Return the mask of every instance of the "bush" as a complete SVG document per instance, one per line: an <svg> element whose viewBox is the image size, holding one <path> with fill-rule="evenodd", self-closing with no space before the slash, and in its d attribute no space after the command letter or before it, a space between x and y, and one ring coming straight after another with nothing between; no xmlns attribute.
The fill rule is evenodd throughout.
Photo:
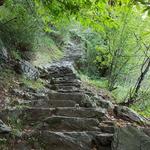
<svg viewBox="0 0 150 150"><path fill-rule="evenodd" d="M12 0L6 0L3 6L0 7L0 14L1 12L0 19L0 37L4 43L7 48L8 46L9 50L16 49L16 50L21 52L22 53L26 51L30 51L33 50L33 49L37 35L39 31L39 26L37 22L37 17L36 19L33 13L32 15L28 8L27 3L26 3L21 0L22 1Z"/></svg>

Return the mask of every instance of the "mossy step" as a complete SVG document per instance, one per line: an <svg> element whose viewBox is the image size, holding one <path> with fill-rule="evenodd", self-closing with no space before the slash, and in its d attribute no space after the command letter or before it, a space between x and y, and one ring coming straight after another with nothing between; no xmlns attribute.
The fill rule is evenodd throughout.
<svg viewBox="0 0 150 150"><path fill-rule="evenodd" d="M49 108L64 107L74 107L76 104L76 102L71 100L33 100L31 101L25 100L20 103L23 105L24 105L32 107L37 107L42 108L40 107Z"/></svg>
<svg viewBox="0 0 150 150"><path fill-rule="evenodd" d="M81 101L85 99L86 99L86 97L84 93L67 93L53 92L54 93L51 92L49 93L48 94L49 99L58 100L68 100Z"/></svg>
<svg viewBox="0 0 150 150"><path fill-rule="evenodd" d="M96 136L100 134L102 132L93 131L75 132L55 132L46 130L40 131L37 130L30 133L25 133L23 138L18 140L20 141L19 142L15 142L16 144L10 147L16 150L21 150L18 148L23 148L26 150L36 149L37 150L76 150L91 150L95 148L95 145L93 145L93 141L96 137Z"/></svg>
<svg viewBox="0 0 150 150"><path fill-rule="evenodd" d="M20 108L4 109L0 111L0 117L3 121L7 123L8 122L9 124L11 120L17 120L21 121L23 125L37 124L35 123L40 122L44 119L53 115L58 116L56 115L60 116L77 117L95 118L102 120L105 114L105 110L100 108L99 109L93 108L86 108L66 107L50 108L46 108L28 107L24 107Z"/></svg>
<svg viewBox="0 0 150 150"><path fill-rule="evenodd" d="M89 118L72 117L62 116L52 116L50 117L49 117L43 120L43 121L38 127L39 130L43 130L58 131L100 131L99 125L99 121L97 119Z"/></svg>

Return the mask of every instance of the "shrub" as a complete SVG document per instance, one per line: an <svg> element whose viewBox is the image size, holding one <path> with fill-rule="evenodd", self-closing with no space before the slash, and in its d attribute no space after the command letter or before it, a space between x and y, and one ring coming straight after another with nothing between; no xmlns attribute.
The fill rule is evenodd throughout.
<svg viewBox="0 0 150 150"><path fill-rule="evenodd" d="M33 13L32 15L28 8L27 3L21 0L22 1L12 0L6 0L3 6L0 7L0 14L1 12L0 19L0 37L4 43L6 47L8 47L10 50L15 49L20 52L31 51L33 48L35 43L36 37L39 31L39 26L37 22L37 17L36 19Z"/></svg>

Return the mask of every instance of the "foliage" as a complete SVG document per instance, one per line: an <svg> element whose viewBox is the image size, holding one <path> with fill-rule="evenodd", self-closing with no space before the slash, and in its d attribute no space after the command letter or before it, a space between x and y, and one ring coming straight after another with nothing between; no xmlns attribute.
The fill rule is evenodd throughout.
<svg viewBox="0 0 150 150"><path fill-rule="evenodd" d="M38 38L37 49L35 51L35 57L32 61L32 63L36 66L41 66L45 64L47 64L53 61L55 61L59 59L63 56L63 53L59 47L57 46L58 42L55 40L56 41L52 40L52 37L45 35L42 36L41 35L39 40Z"/></svg>
<svg viewBox="0 0 150 150"><path fill-rule="evenodd" d="M90 77L88 77L88 76L81 73L80 72L80 77L82 81L87 83L92 86L96 86L94 87L99 88L106 89L108 85L108 81L104 78L102 79L93 79Z"/></svg>
<svg viewBox="0 0 150 150"><path fill-rule="evenodd" d="M86 47L87 55L85 64L87 64L88 72L91 72L92 75L99 76L104 76L108 78L109 82L109 89L112 90L117 87L117 82L123 82L125 76L130 76L129 78L133 76L136 78L138 75L138 70L142 61L143 61L143 57L139 57L144 54L144 48L145 47L141 46L142 40L148 42L149 36L149 18L145 16L142 11L144 7L140 4L138 8L132 4L127 1L121 4L116 4L115 6L111 6L106 3L101 4L103 5L97 4L93 9L93 13L91 9L89 16L84 16L84 20L83 24L88 24L92 28L94 28L97 34L95 34L92 29L88 36L89 38L85 37L86 41ZM93 19L91 21L89 17ZM80 21L82 22L83 17ZM135 73L133 70L134 67Z"/></svg>
<svg viewBox="0 0 150 150"><path fill-rule="evenodd" d="M7 47L12 48L12 47L20 51L27 51L32 50L33 46L35 42L36 35L38 32L39 31L37 22L35 18L30 12L28 8L28 4L23 1L11 0L6 0L3 6L0 7L0 37Z"/></svg>
<svg viewBox="0 0 150 150"><path fill-rule="evenodd" d="M57 25L58 23L61 24L61 23L66 24L62 21L66 21L70 19L70 17L74 16L74 14L76 18L77 16L77 14L83 10L91 8L94 3L95 5L95 2L90 0L57 0L50 0L52 1L46 0L43 1L39 0L33 0L35 4L38 15L42 16L43 22L47 25ZM48 28L46 28L46 31L50 31L50 29Z"/></svg>
<svg viewBox="0 0 150 150"><path fill-rule="evenodd" d="M140 91L139 96L139 98L140 100L132 106L132 108L141 114L146 117L150 117L150 100L149 102L150 96L150 90L148 89L147 91L143 90L145 91Z"/></svg>
<svg viewBox="0 0 150 150"><path fill-rule="evenodd" d="M24 77L20 77L20 82L22 82L24 84L26 85L24 86L31 87L34 89L41 89L45 86L44 85L43 81L39 79L35 81L33 80L29 80Z"/></svg>

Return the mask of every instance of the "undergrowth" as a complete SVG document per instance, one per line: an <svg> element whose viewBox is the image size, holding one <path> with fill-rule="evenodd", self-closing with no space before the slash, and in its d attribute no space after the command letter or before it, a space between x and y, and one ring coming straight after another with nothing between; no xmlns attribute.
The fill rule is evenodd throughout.
<svg viewBox="0 0 150 150"><path fill-rule="evenodd" d="M25 86L30 87L34 89L42 89L44 86L44 81L40 79L36 80L37 81L33 80L30 80L22 76L23 77L20 77L19 81L23 83Z"/></svg>
<svg viewBox="0 0 150 150"><path fill-rule="evenodd" d="M150 92L149 90L145 92L141 92L141 94L139 96L139 100L131 106L131 108L140 114L145 117L150 117L150 100L149 102L150 96ZM93 86L99 90L103 89L107 90L108 86L108 82L105 78L97 79L91 78L86 75L82 74L80 74L81 79L82 81L87 83L89 85ZM130 86L126 86L118 85L116 90L115 88L115 90L111 92L111 94L114 99L111 101L115 100L116 104L117 103L123 102L126 97L128 92L129 92L130 88Z"/></svg>

